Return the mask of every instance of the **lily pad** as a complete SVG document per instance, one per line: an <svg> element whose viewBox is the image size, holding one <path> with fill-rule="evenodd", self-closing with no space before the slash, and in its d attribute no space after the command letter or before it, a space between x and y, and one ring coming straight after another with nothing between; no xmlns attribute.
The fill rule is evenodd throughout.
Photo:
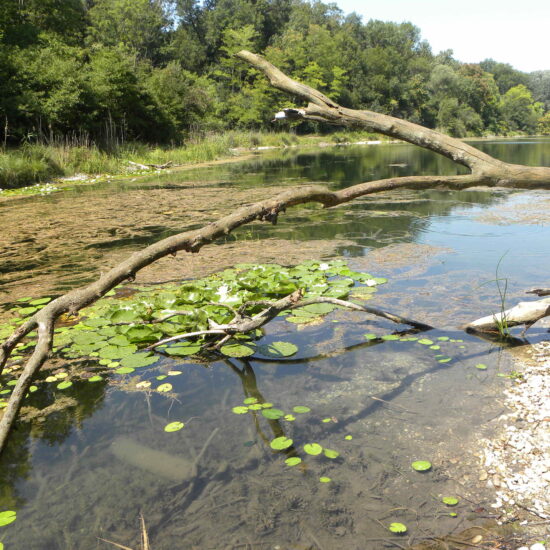
<svg viewBox="0 0 550 550"><path fill-rule="evenodd" d="M116 373L121 374L127 374L131 373L135 371L135 369L131 367L120 367L115 370Z"/></svg>
<svg viewBox="0 0 550 550"><path fill-rule="evenodd" d="M336 451L331 449L329 449L325 448L323 451L325 456L330 459L334 459L338 457L341 454Z"/></svg>
<svg viewBox="0 0 550 550"><path fill-rule="evenodd" d="M454 497L443 497L442 500L442 502L448 506L456 506L459 502L458 498Z"/></svg>
<svg viewBox="0 0 550 550"><path fill-rule="evenodd" d="M16 512L14 511L3 511L5 512L0 512L0 526L4 526L9 524L16 520Z"/></svg>
<svg viewBox="0 0 550 550"><path fill-rule="evenodd" d="M293 355L297 353L298 348L294 343L285 342L279 341L281 342L274 342L268 345L262 346L259 347L259 352L263 355L269 357L277 358L284 357L288 357Z"/></svg>
<svg viewBox="0 0 550 550"><path fill-rule="evenodd" d="M236 414L246 414L248 411L248 407L242 406L237 406L232 408L232 412Z"/></svg>
<svg viewBox="0 0 550 550"><path fill-rule="evenodd" d="M322 483L328 483L332 481L331 477L323 476L319 478L319 481Z"/></svg>
<svg viewBox="0 0 550 550"><path fill-rule="evenodd" d="M305 406L296 406L294 407L293 408L293 412L298 413L307 413L311 411L311 410L309 407Z"/></svg>
<svg viewBox="0 0 550 550"><path fill-rule="evenodd" d="M351 435L346 435L344 439L349 441L353 439L353 436Z"/></svg>
<svg viewBox="0 0 550 550"><path fill-rule="evenodd" d="M487 365L480 363L478 364L476 364L475 367L476 368L480 370L487 370Z"/></svg>
<svg viewBox="0 0 550 550"><path fill-rule="evenodd" d="M390 532L398 534L405 534L407 531L407 526L402 523L396 522L392 522L388 528Z"/></svg>
<svg viewBox="0 0 550 550"><path fill-rule="evenodd" d="M262 410L262 414L265 418L273 420L276 420L281 418L286 415L285 414L282 410L274 408L270 408L268 409L264 409Z"/></svg>
<svg viewBox="0 0 550 550"><path fill-rule="evenodd" d="M160 357L152 355L149 353L135 353L123 358L120 362L122 366L126 367L137 368L145 367L157 362Z"/></svg>
<svg viewBox="0 0 550 550"><path fill-rule="evenodd" d="M429 471L432 467L432 465L429 461L421 460L417 460L419 461L414 461L411 465L414 470L421 472Z"/></svg>
<svg viewBox="0 0 550 550"><path fill-rule="evenodd" d="M163 384L162 384L157 387L157 391L162 392L168 392L172 390L172 385L169 383L165 383Z"/></svg>
<svg viewBox="0 0 550 550"><path fill-rule="evenodd" d="M418 342L420 344L430 346L434 344L435 343L431 340L426 338L421 338L423 339L419 339Z"/></svg>
<svg viewBox="0 0 550 550"><path fill-rule="evenodd" d="M290 457L286 459L285 462L288 466L295 466L301 463L302 461L303 460L299 457Z"/></svg>
<svg viewBox="0 0 550 550"><path fill-rule="evenodd" d="M167 432L173 432L181 430L184 426L184 422L175 421L168 424L164 427L164 431Z"/></svg>
<svg viewBox="0 0 550 550"><path fill-rule="evenodd" d="M316 443L313 443L309 444L305 444L304 447L304 451L308 454L315 456L320 454L323 450L322 446Z"/></svg>
<svg viewBox="0 0 550 550"><path fill-rule="evenodd" d="M72 382L67 380L61 382L57 385L57 389L63 390L68 388L72 386Z"/></svg>
<svg viewBox="0 0 550 550"><path fill-rule="evenodd" d="M254 397L249 397L243 400L243 404L247 405L254 404L258 402L258 399Z"/></svg>
<svg viewBox="0 0 550 550"><path fill-rule="evenodd" d="M90 382L98 382L103 380L103 377L99 375L96 375L91 377L87 380Z"/></svg>
<svg viewBox="0 0 550 550"><path fill-rule="evenodd" d="M284 436L283 436L275 438L271 441L270 446L272 449L277 450L282 450L286 449L292 445L293 444L293 440Z"/></svg>
<svg viewBox="0 0 550 550"><path fill-rule="evenodd" d="M220 348L221 353L229 357L235 357L235 358L251 356L255 353L255 349L247 345L239 344L228 344Z"/></svg>
<svg viewBox="0 0 550 550"><path fill-rule="evenodd" d="M288 414L284 416L284 420L289 421L294 421L297 419L292 414Z"/></svg>

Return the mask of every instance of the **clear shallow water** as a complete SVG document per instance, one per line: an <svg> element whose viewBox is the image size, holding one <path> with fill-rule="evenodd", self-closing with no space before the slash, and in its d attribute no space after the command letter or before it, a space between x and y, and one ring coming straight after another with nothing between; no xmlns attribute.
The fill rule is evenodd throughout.
<svg viewBox="0 0 550 550"><path fill-rule="evenodd" d="M472 453L480 436L492 434L491 420L500 414L499 394L510 381L495 375L511 371L511 360L503 349L460 332L454 327L499 307L494 283L496 265L501 258L501 275L509 278L509 301L517 300L528 287L547 286L549 224L487 222L484 216L504 211L516 202L531 203L549 199L544 193L403 191L366 199L342 208L323 211L312 207L289 211L275 228L259 223L227 239L239 247L266 237L287 242L289 251L321 238L338 243L330 254L347 257L353 267L390 278L372 303L428 322L439 328L425 335L434 341L442 335L462 342L441 341L441 352L413 342L366 343L364 333L387 334L399 327L355 313L334 312L323 325L298 329L280 319L268 327L266 339L292 341L300 347L299 355L283 362L224 360L207 365L170 360L127 376L112 375L113 384L78 382L66 393L78 400L78 405L50 415L42 424L18 427L2 460L1 509L17 509L19 519L1 532L6 548L52 549L109 548L98 536L135 548L139 546L139 513L143 513L154 549L193 548L330 548L383 549L389 534L382 526L396 520L406 523L416 542L433 533L443 534L486 519L490 495L477 480L477 459ZM449 172L453 165L407 145L324 150L320 152L280 154L246 163L117 184L78 188L62 195L28 199L0 205L5 235L24 235L39 214L52 230L33 244L12 238L3 250L11 263L4 271L5 302L27 290L25 279L32 276L34 288L52 291L61 279L65 285L90 279L89 263L106 255L109 260L163 236L213 217L212 209L223 208L222 194L229 191L244 200L270 195L273 189L313 181L327 182L334 188L392 174ZM549 164L550 141L528 143L483 143L478 146L515 163ZM250 394L288 412L298 404L312 408L289 423L230 412ZM175 389L169 395L130 391L133 374L152 381L172 368L183 373L169 378ZM268 441L283 434L292 438L303 465L290 468L283 463L286 455L271 452ZM336 460L306 455L302 446L311 441L341 452ZM450 518L439 496L461 496L456 518ZM429 459L435 466L429 474L417 474L409 466L416 459ZM185 212L186 196L205 192L204 201ZM163 426L174 419L187 423L180 432L164 433ZM159 207L153 216L143 201L153 196ZM129 229L137 215L147 222L130 234ZM70 227L74 233L68 248L59 247ZM533 340L549 337L543 328L533 328ZM434 356L440 352L453 358L449 363L439 364ZM17 211L24 211L28 224L17 226ZM59 212L72 204L72 217L60 219ZM36 391L30 403L36 406L47 399ZM320 476L330 476L332 483L319 483Z"/></svg>

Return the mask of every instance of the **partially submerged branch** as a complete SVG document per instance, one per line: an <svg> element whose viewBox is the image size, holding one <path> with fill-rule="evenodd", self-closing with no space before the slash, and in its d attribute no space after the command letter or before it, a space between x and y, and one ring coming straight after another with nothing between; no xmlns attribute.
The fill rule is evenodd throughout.
<svg viewBox="0 0 550 550"><path fill-rule="evenodd" d="M152 344L145 350L152 350L160 346L179 340L200 336L223 336L222 341L226 341L228 337L237 334L247 334L263 326L273 319L283 311L296 309L315 304L326 303L353 310L364 312L387 319L399 324L405 324L420 330L432 330L432 326L391 313L378 308L364 306L347 301L331 297L318 297L302 300L302 290L298 290L293 293L275 302L249 302L244 304L229 323L221 325L212 324L213 329L175 335ZM242 312L248 307L259 303L264 304L268 307L250 318ZM215 348L219 347L219 343L216 343Z"/></svg>
<svg viewBox="0 0 550 550"><path fill-rule="evenodd" d="M540 319L550 315L550 297L541 300L530 302L521 302L510 309L481 318L465 325L461 328L470 332L500 332L503 327L509 327L521 325L525 325L524 332Z"/></svg>

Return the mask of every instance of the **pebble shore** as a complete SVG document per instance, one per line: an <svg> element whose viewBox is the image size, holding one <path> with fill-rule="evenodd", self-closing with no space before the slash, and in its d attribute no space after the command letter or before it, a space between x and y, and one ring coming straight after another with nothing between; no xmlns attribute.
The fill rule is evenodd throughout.
<svg viewBox="0 0 550 550"><path fill-rule="evenodd" d="M481 441L482 472L479 479L495 490L495 499L491 506L504 518L518 517L528 532L540 538L530 546L524 546L516 550L546 550L550 548L550 448L550 340L532 346L527 352L527 358L516 360L515 371L512 375L511 385L504 393L504 403L509 411L496 420L501 424L499 438Z"/></svg>

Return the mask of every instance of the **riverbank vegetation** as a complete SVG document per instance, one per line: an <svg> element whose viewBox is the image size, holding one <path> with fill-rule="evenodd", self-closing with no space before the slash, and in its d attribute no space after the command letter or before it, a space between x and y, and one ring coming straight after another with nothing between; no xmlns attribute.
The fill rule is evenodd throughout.
<svg viewBox="0 0 550 550"><path fill-rule="evenodd" d="M302 0L223 0L200 2L193 0L68 0L46 0L2 3L0 15L0 188L14 188L81 172L92 174L125 172L129 160L140 163L182 163L207 161L229 155L231 148L290 144L296 138L273 133L273 113L288 104L289 99L268 85L260 72L232 56L243 48L261 53L292 77L314 87L345 107L370 110L403 118L457 137L470 136L550 133L550 70L526 74L493 60L464 65L453 58L451 50L435 54L413 24L363 20L355 14L346 15L334 5ZM292 134L302 135L331 132L330 126L310 121L293 122ZM333 135L333 140L350 141L354 140Z"/></svg>
<svg viewBox="0 0 550 550"><path fill-rule="evenodd" d="M185 142L178 146L157 145L134 141L103 148L91 141L81 144L58 140L52 144L44 143L27 143L20 147L0 150L0 196L21 187L65 177L80 175L98 175L104 176L134 174L144 168L154 169L158 165L169 167L201 163L234 157L263 148L303 147L349 143L363 143L369 140L380 140L380 136L364 131L333 132L329 135L311 134L299 135L295 133L255 130L229 130L222 133L190 136Z"/></svg>

